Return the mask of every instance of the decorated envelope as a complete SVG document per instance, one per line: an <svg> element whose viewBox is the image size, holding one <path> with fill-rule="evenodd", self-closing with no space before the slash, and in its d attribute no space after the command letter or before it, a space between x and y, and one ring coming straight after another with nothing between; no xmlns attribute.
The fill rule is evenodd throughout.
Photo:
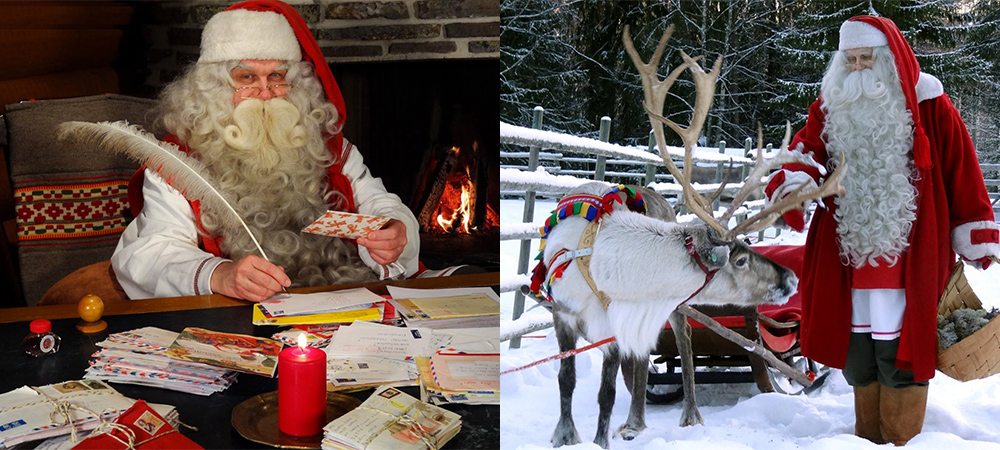
<svg viewBox="0 0 1000 450"><path fill-rule="evenodd" d="M310 233L344 238L355 239L366 236L371 232L379 229L383 226L390 220L388 217L372 216L360 214L355 214L336 211L327 211L324 215L303 229L302 231Z"/></svg>

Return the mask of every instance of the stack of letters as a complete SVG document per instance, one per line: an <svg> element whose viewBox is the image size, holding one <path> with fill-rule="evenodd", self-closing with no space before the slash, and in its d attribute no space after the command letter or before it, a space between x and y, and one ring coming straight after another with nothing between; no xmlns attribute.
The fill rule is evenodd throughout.
<svg viewBox="0 0 1000 450"><path fill-rule="evenodd" d="M342 324L363 321L380 322L394 317L393 308L385 303L383 298L364 288L306 294L279 294L263 302L254 305L252 321L253 325L295 325Z"/></svg>
<svg viewBox="0 0 1000 450"><path fill-rule="evenodd" d="M418 400L392 387L380 387L360 406L329 423L324 429L322 448L326 450L341 449L351 450L374 449L397 449L402 450L435 449L440 448L460 431L461 419L458 414Z"/></svg>
<svg viewBox="0 0 1000 450"><path fill-rule="evenodd" d="M437 329L456 328L472 328L499 327L500 319L500 310L498 298L491 290L487 292L423 298L394 296L392 303L407 327L420 327Z"/></svg>
<svg viewBox="0 0 1000 450"><path fill-rule="evenodd" d="M60 440L69 441L71 433L77 441L99 425L102 420L112 420L124 411L132 407L135 401L122 395L108 385L98 380L78 380L37 387L25 386L0 395L0 448L7 448L25 442L61 436ZM150 404L152 408L172 426L178 425L177 409L168 405Z"/></svg>
<svg viewBox="0 0 1000 450"><path fill-rule="evenodd" d="M104 380L114 382L151 386L202 395L208 395L225 389L234 381L236 373L230 370L203 363L177 360L167 355L167 350L179 336L179 333L152 327L146 327L130 331L112 334L105 340L97 344L103 348L94 354L84 377L89 380Z"/></svg>
<svg viewBox="0 0 1000 450"><path fill-rule="evenodd" d="M346 387L369 387L391 383L395 385L417 385L418 372L413 356L425 354L434 344L432 330L405 328L362 322L356 322L349 326L342 327L335 333L331 342L327 348L328 380L334 390Z"/></svg>

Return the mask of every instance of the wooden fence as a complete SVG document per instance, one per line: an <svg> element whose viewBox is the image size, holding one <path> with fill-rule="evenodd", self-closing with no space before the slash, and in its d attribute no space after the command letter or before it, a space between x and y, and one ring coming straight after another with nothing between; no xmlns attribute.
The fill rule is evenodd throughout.
<svg viewBox="0 0 1000 450"><path fill-rule="evenodd" d="M607 143L611 120L603 117L598 140L542 131L543 108L535 107L532 128L519 127L501 122L500 142L523 147L528 151L501 152L501 160L508 163L501 165L501 194L508 196L524 196L522 223L501 223L501 240L520 240L520 249L516 276L501 276L501 292L516 292L512 320L516 323L524 311L524 297L518 289L527 283L531 240L540 238L539 224L533 223L536 196L560 197L580 185L594 180L626 184L640 184L651 188L663 195L674 205L683 204L682 189L664 167L651 135L646 149ZM747 138L742 148L727 148L724 140L715 147L699 147L693 155L700 172L715 170L710 183L693 184L700 193L715 192L727 170L735 170L733 178L743 179L754 160L745 156L752 154L752 140ZM998 221L1000 221L1000 164L981 164L982 169ZM511 349L519 347L521 334L551 326L551 323L525 323L509 327L519 331L509 332ZM683 164L683 147L669 147L668 151L676 164ZM740 188L743 183L728 183L726 190L732 192ZM746 205L752 210L760 207L763 202L759 200ZM731 162L733 169L725 169ZM716 199L715 210L720 207ZM757 239L764 238L762 231Z"/></svg>

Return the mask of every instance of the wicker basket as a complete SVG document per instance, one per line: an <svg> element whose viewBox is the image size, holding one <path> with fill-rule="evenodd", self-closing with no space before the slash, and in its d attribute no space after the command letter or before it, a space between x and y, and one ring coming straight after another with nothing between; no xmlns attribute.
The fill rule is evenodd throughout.
<svg viewBox="0 0 1000 450"><path fill-rule="evenodd" d="M937 369L949 376L960 381L967 381L986 377L1000 372L1000 315L972 335L943 350L939 347L937 358ZM957 308L982 309L982 303L969 285L964 274L964 264L960 261L955 265L939 304L938 313L948 318Z"/></svg>

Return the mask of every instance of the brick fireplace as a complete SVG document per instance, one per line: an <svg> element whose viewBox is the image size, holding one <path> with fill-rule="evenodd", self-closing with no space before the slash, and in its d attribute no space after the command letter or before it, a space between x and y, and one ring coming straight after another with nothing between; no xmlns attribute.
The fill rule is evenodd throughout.
<svg viewBox="0 0 1000 450"><path fill-rule="evenodd" d="M382 179L389 191L395 193L419 215L426 192L423 179L434 176L435 162L453 146L478 155L474 157L478 198L476 210L484 216L499 207L499 141L495 125L499 118L499 85L492 77L499 73L499 0L295 1L291 3L309 24L331 66L344 95L347 111L344 135L359 147L371 172ZM151 94L176 77L180 70L197 59L202 27L212 15L232 4L203 1L179 1L148 4L142 13L148 16L147 88ZM464 262L499 271L499 230L482 225L468 233L421 233L421 259L432 269Z"/></svg>

